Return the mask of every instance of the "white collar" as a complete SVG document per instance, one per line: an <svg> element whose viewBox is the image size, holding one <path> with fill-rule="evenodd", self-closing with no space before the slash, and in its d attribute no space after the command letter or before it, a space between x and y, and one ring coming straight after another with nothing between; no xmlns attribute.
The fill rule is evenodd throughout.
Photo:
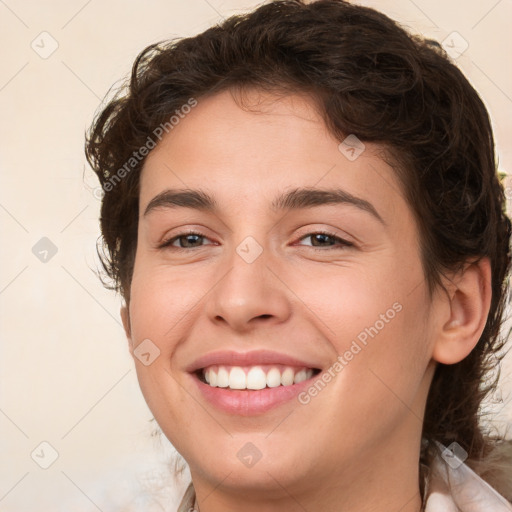
<svg viewBox="0 0 512 512"><path fill-rule="evenodd" d="M430 469L431 473L428 484L425 512L512 512L512 505L468 466L455 456L444 459L441 454L452 453L440 443L436 443L440 449L440 453L436 456Z"/></svg>

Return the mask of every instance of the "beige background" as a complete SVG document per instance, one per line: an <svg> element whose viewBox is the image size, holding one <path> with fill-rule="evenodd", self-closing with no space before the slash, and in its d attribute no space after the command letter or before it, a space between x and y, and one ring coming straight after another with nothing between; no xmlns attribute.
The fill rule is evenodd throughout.
<svg viewBox="0 0 512 512"><path fill-rule="evenodd" d="M155 425L139 390L119 318L120 300L102 287L92 270L98 267L95 249L99 203L93 191L97 184L91 171L84 165L83 136L101 100L111 85L127 73L137 53L146 45L168 37L192 35L231 14L256 6L258 2L245 0L59 1L0 0L0 32L2 39L2 66L0 70L0 222L2 231L0 277L0 377L0 511L71 510L78 511L115 510L141 494L139 486L154 486L165 473L163 462L172 450L166 441L150 437ZM502 171L512 170L512 68L510 64L512 2L508 0L387 0L359 3L378 8L412 29L441 41L456 30L469 45L457 61L487 103L493 119ZM501 394L490 410L497 411L494 420L501 430L512 424L511 379L511 356L504 367ZM50 239L58 251L44 264L31 250L42 237ZM49 469L43 469L34 461L49 463L52 449L40 442L48 442L59 454ZM45 55L57 44L58 48L50 55ZM150 510L141 500L140 509Z"/></svg>

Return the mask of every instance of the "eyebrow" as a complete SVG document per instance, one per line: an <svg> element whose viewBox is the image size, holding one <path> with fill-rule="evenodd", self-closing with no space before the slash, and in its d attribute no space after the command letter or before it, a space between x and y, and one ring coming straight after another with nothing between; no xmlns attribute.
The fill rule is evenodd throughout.
<svg viewBox="0 0 512 512"><path fill-rule="evenodd" d="M385 226L386 224L373 205L366 200L353 195L341 189L296 188L278 196L272 201L271 208L275 211L304 209L331 204L349 204L369 213ZM214 198L204 191L189 189L167 189L155 196L148 204L142 216L146 216L155 209L181 207L195 209L207 212L218 212L218 205Z"/></svg>

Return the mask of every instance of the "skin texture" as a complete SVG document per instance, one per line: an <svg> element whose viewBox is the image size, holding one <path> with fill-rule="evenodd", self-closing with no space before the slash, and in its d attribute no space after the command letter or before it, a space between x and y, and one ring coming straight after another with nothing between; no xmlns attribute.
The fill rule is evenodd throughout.
<svg viewBox="0 0 512 512"><path fill-rule="evenodd" d="M418 468L423 412L436 361L451 364L463 359L474 347L484 327L490 301L490 268L485 259L446 280L447 292L438 291L430 299L420 262L418 231L393 170L384 160L382 148L369 142L357 159L350 161L326 129L311 100L301 94L280 98L253 90L244 97L244 110L230 90L198 99L198 105L152 150L145 163L141 178L138 240L130 302L121 312L131 351L147 338L159 348L161 354L147 367L134 356L140 387L151 410L166 436L188 462L202 512L233 511L420 511ZM199 356L222 349L243 352L265 348L310 361L325 371L348 349L359 334L377 322L396 302L402 307L317 395L304 405L294 399L263 414L247 417L223 412L204 399L186 368ZM352 204L328 204L300 210L276 211L269 206L276 195L297 187L340 188L371 203L384 222ZM154 196L169 188L204 190L215 198L218 210L214 213L187 208L157 208L144 216L145 208ZM235 250L250 235L263 250L252 263L247 263ZM262 457L253 467L246 467L236 454L248 442L254 443ZM205 236L201 239L177 239L173 247L158 248L159 244L190 229ZM354 244L346 247L333 238L322 241L311 235L324 229Z"/></svg>

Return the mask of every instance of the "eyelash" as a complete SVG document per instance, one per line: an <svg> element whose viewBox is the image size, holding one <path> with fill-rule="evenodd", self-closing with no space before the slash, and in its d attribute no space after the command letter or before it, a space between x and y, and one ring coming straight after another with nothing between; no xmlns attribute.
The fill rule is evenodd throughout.
<svg viewBox="0 0 512 512"><path fill-rule="evenodd" d="M188 232L183 232L169 239L163 241L158 247L160 250L165 248L178 251L184 251L202 248L203 246L188 248L171 246L173 242L179 239L187 236L194 235L204 238L209 238L196 231L186 231ZM314 235L319 235L319 234L328 236L332 238L342 246L341 248L354 246L354 244L343 239L330 232L321 230L309 233L299 238L299 241ZM317 251L321 251L338 249L341 247L332 246L320 247L308 246Z"/></svg>

